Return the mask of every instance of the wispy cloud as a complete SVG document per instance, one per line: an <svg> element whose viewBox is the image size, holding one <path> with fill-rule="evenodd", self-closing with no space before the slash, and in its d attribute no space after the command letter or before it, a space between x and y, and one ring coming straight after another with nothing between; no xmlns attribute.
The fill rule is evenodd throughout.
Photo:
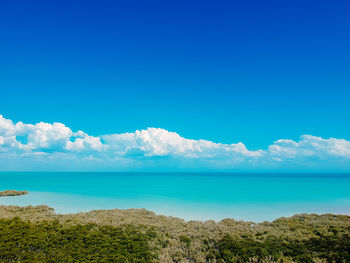
<svg viewBox="0 0 350 263"><path fill-rule="evenodd" d="M25 124L21 122L14 123L0 115L0 163L3 170L19 168L34 169L41 168L59 170L61 166L67 169L94 169L98 170L111 169L122 169L127 170L147 168L154 169L171 169L178 168L184 170L206 169L235 170L233 169L254 170L285 169L301 170L305 169L310 170L350 170L350 141L334 138L326 139L310 135L302 135L299 141L283 139L276 141L266 149L251 151L242 143L226 144L216 143L205 140L195 140L183 138L177 133L158 128L150 128L129 133L94 136L89 135L82 131L73 131L62 123L49 123Z"/></svg>

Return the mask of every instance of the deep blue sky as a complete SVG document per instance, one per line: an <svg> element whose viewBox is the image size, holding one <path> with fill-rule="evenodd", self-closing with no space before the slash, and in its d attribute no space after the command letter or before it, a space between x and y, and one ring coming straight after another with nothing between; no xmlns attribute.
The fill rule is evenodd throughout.
<svg viewBox="0 0 350 263"><path fill-rule="evenodd" d="M159 127L176 132L185 138L204 139L225 143L244 142L249 149L263 148L280 138L297 139L302 134L350 139L350 1L342 1L171 1L26 1L6 0L0 2L0 114L15 121L34 123L39 121L64 123L74 130L81 129L92 135L127 132L148 127Z"/></svg>

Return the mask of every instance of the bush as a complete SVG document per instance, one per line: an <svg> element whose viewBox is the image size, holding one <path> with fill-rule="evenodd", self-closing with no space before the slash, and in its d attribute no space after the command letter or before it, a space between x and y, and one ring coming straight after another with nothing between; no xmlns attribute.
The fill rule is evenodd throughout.
<svg viewBox="0 0 350 263"><path fill-rule="evenodd" d="M155 236L151 231L128 225L123 227L99 226L93 224L69 226L67 227L59 223L58 221L34 223L26 222L14 217L14 219L0 219L0 261L5 262L127 262L140 263L153 262L156 256L150 247L148 242Z"/></svg>

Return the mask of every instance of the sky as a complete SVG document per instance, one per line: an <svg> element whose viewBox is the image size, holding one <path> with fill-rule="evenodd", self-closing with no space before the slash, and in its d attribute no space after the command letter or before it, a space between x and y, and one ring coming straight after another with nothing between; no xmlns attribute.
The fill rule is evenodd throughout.
<svg viewBox="0 0 350 263"><path fill-rule="evenodd" d="M299 170L350 171L350 48L350 3L345 1L141 1L16 1L5 0L0 3L0 153L1 170L79 170L83 169L98 170L208 170Z"/></svg>

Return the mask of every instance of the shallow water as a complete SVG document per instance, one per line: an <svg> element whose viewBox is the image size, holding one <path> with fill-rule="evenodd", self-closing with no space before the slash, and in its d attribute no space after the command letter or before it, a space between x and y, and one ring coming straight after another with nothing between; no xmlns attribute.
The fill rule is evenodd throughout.
<svg viewBox="0 0 350 263"><path fill-rule="evenodd" d="M12 197L0 197L0 204L9 205L30 205L46 204L54 208L59 213L68 213L98 209L110 209L145 208L160 214L175 216L186 219L207 220L207 219L220 220L227 217L258 222L270 220L283 216L290 216L297 213L333 213L350 214L350 174L271 174L185 173L58 173L43 172L35 173L1 172L0 177L0 190L10 189L30 191L28 195Z"/></svg>

